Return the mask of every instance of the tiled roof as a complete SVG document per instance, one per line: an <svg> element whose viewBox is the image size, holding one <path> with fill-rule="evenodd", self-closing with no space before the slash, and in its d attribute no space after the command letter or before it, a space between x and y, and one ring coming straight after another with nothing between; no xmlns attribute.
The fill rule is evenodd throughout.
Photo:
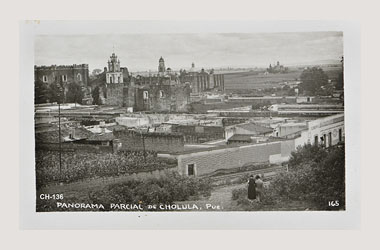
<svg viewBox="0 0 380 250"><path fill-rule="evenodd" d="M100 134L95 134L91 135L88 139L90 141L110 141L114 139L115 138L113 134L114 133L104 133Z"/></svg>
<svg viewBox="0 0 380 250"><path fill-rule="evenodd" d="M73 129L67 128L62 128L61 131L61 141L63 141L64 137L68 137L71 133L75 139L85 139L89 138L92 134L91 132L83 128L78 128ZM45 132L35 133L35 138L36 142L56 143L60 140L58 138L59 134L59 131L57 130L53 130L55 131L49 131Z"/></svg>
<svg viewBox="0 0 380 250"><path fill-rule="evenodd" d="M252 141L251 136L253 135L244 135L240 134L236 134L234 135L227 140L230 141L239 141L250 142Z"/></svg>
<svg viewBox="0 0 380 250"><path fill-rule="evenodd" d="M128 127L121 125L113 125L111 126L107 126L107 129L114 131L117 131L124 130Z"/></svg>
<svg viewBox="0 0 380 250"><path fill-rule="evenodd" d="M249 131L255 132L255 134L264 134L273 132L273 129L266 127L262 126L252 123L247 123L238 125L235 126Z"/></svg>

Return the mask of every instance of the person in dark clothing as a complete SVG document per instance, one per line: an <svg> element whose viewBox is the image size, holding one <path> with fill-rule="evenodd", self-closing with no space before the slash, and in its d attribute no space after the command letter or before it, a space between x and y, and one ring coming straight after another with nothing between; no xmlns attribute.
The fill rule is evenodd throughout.
<svg viewBox="0 0 380 250"><path fill-rule="evenodd" d="M253 200L256 199L256 185L255 180L253 176L254 175L251 175L248 181L248 198L249 200Z"/></svg>

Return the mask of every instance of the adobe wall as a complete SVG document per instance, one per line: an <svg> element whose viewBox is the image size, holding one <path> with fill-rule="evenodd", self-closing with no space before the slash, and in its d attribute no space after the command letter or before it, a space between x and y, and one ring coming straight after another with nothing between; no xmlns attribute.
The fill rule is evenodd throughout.
<svg viewBox="0 0 380 250"><path fill-rule="evenodd" d="M269 103L272 104L282 104L280 103L295 104L296 102L296 97L267 97L269 98L262 97L259 97L255 98L230 98L229 97L228 102L233 103L240 103L245 105L261 104Z"/></svg>
<svg viewBox="0 0 380 250"><path fill-rule="evenodd" d="M160 152L179 152L184 150L184 143L183 136L179 135L160 133L144 133L140 134L140 133L136 131L126 130L120 131L114 131L114 136L118 139L121 144L120 150L127 150L131 151L136 150L143 150L145 145L145 150Z"/></svg>
<svg viewBox="0 0 380 250"><path fill-rule="evenodd" d="M177 84L175 85L152 85L146 86L142 88L137 89L136 94L136 111L142 111L146 110L153 111L179 112L186 112L190 103L190 87L185 84ZM145 90L148 94L148 98L144 100L144 94Z"/></svg>
<svg viewBox="0 0 380 250"><path fill-rule="evenodd" d="M172 101L174 96L174 111L172 107L172 111L177 112L187 112L189 107L190 101L190 96L191 90L189 85L185 84L181 84L179 85L171 86L171 91ZM173 106L173 100L172 102L172 106Z"/></svg>
<svg viewBox="0 0 380 250"><path fill-rule="evenodd" d="M291 152L295 151L295 139L290 139L292 140L287 140L281 141L281 157L286 160L287 158L288 160L291 155Z"/></svg>
<svg viewBox="0 0 380 250"><path fill-rule="evenodd" d="M176 133L180 133L184 135L185 142L188 143L200 143L213 140L222 139L223 139L225 135L224 133L224 129L223 127L215 126L207 126L185 125L172 125L172 132Z"/></svg>
<svg viewBox="0 0 380 250"><path fill-rule="evenodd" d="M110 146L104 145L96 145L88 144L68 143L61 143L61 147L62 151L79 152L91 152L96 153L100 152L105 153L113 153L113 145L108 145ZM59 151L59 143L37 143L36 145L36 149Z"/></svg>
<svg viewBox="0 0 380 250"><path fill-rule="evenodd" d="M136 94L136 110L139 111L151 110L152 111L170 111L170 106L171 102L170 95L170 86L168 85L151 85L149 86L145 86L147 87L137 89ZM144 92L148 92L148 98L144 98Z"/></svg>
<svg viewBox="0 0 380 250"><path fill-rule="evenodd" d="M106 105L117 106L124 106L124 85L122 84L107 84L106 90L107 92L106 94L107 98L105 99L105 103Z"/></svg>
<svg viewBox="0 0 380 250"><path fill-rule="evenodd" d="M250 163L265 163L269 162L271 157L275 156L280 157L281 155L281 142L270 142L272 143L254 144L237 147L234 147L210 150L173 156L178 159L178 170L181 175L187 175L187 164L195 164L195 173L199 176L211 173L219 169L229 169L241 167L245 164Z"/></svg>

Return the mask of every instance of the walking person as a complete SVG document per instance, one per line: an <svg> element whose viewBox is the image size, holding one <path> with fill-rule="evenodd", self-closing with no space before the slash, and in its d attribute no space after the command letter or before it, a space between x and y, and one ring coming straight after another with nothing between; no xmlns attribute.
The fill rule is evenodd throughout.
<svg viewBox="0 0 380 250"><path fill-rule="evenodd" d="M248 183L248 198L249 200L253 200L256 199L256 186L255 182L254 177L252 174L249 178Z"/></svg>
<svg viewBox="0 0 380 250"><path fill-rule="evenodd" d="M256 181L255 180L256 191L257 201L260 202L262 198L263 186L263 181L262 181L260 176L258 175L255 177Z"/></svg>

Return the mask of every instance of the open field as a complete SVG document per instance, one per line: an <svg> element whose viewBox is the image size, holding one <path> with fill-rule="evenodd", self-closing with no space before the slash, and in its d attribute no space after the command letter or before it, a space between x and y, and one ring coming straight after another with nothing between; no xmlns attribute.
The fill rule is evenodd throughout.
<svg viewBox="0 0 380 250"><path fill-rule="evenodd" d="M303 68L292 68L288 73L266 74L256 71L238 72L225 74L224 78L225 82L225 88L227 92L233 92L241 90L253 90L269 88L278 87L280 86L280 83L289 82L299 81L303 70ZM341 70L341 66L321 66L330 79L337 79L338 75Z"/></svg>
<svg viewBox="0 0 380 250"><path fill-rule="evenodd" d="M280 83L287 81L294 81L298 80L302 72L303 71L298 71L286 73L270 74L265 75L265 74L252 71L248 72L240 72L236 73L226 74L224 78L225 82L225 86L226 90L252 89L262 89L267 88L278 87Z"/></svg>

